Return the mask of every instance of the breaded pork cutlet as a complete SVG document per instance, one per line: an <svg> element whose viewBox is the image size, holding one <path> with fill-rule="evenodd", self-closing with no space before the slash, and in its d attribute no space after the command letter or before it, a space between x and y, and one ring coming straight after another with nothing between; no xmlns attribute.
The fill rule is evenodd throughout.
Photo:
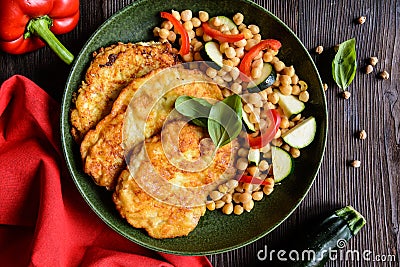
<svg viewBox="0 0 400 267"><path fill-rule="evenodd" d="M177 59L176 55L172 53L172 46L168 43L159 43L152 42L148 43L128 44L120 43L100 50L95 56L86 73L85 79L78 91L75 102L75 108L71 110L72 135L79 144L85 134L110 112L113 103L119 94L121 90L135 78L140 77L155 69L171 66L177 64Z"/></svg>
<svg viewBox="0 0 400 267"><path fill-rule="evenodd" d="M119 174L125 168L126 164L124 159L123 136L123 126L125 117L125 113L130 102L134 102L133 108L138 117L135 119L137 123L141 122L146 125L144 132L144 138L149 138L160 131L166 119L172 110L176 99L181 95L186 95L196 97L200 97L221 100L222 96L221 89L215 84L196 81L204 81L205 77L201 72L178 68L169 68L167 69L159 69L152 72L141 78L136 78L127 86L122 91L114 103L110 113L96 125L96 127L88 132L82 141L80 149L85 172L91 176L97 184L111 190L115 187L115 184ZM142 141L133 137L129 139L138 142ZM135 94L140 88L140 92L136 95ZM164 89L169 92L163 93ZM135 95L135 100L131 99Z"/></svg>
<svg viewBox="0 0 400 267"><path fill-rule="evenodd" d="M137 165L136 171L129 168L131 175L124 170L119 178L117 187L113 195L113 200L122 217L126 219L133 227L145 229L152 238L171 238L188 235L197 225L200 218L205 213L205 197L210 191L201 191L203 185L209 185L233 178L236 171L233 164L237 143L233 142L218 149L213 158L211 157L206 167L198 171L194 171L197 167L201 157L209 158L203 154L204 146L214 148L205 128L189 124L185 121L168 121L160 135L166 134L168 139L174 136L178 136L178 144L170 149L166 148L160 136L146 141L141 151L131 157L132 162L129 166ZM186 162L184 168L179 168L171 164L171 161ZM148 188L153 188L157 192L148 192ZM163 186L163 181L167 182L168 186ZM172 191L170 188L169 184L173 184ZM166 153L170 154L168 159Z"/></svg>

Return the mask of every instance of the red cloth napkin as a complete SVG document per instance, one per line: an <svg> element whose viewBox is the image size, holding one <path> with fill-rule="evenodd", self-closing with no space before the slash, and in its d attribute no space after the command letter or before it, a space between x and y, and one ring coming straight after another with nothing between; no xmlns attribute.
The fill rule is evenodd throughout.
<svg viewBox="0 0 400 267"><path fill-rule="evenodd" d="M212 266L206 257L189 257L158 253L142 247L126 239L115 232L99 219L84 201L67 173L60 147L59 124L60 105L52 99L40 88L30 80L22 76L13 76L2 84L0 91L0 255L0 266L144 266Z"/></svg>

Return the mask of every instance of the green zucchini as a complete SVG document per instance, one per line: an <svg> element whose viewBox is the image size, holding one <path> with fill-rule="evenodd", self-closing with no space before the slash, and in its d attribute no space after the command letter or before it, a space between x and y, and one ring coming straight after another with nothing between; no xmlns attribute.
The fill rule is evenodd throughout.
<svg viewBox="0 0 400 267"><path fill-rule="evenodd" d="M218 70L222 68L223 64L223 56L221 52L220 53L220 48L218 43L211 41L210 41L205 44L203 49L199 52L203 60L208 62L209 65L214 68Z"/></svg>
<svg viewBox="0 0 400 267"><path fill-rule="evenodd" d="M250 148L248 154L248 160L250 163L254 163L257 167L259 165L260 159L260 150L258 149Z"/></svg>
<svg viewBox="0 0 400 267"><path fill-rule="evenodd" d="M225 16L217 16L219 20L220 20L222 25L224 25L228 26L228 27L230 31L234 29L235 28L237 28L235 23L232 20ZM216 17L214 17L210 19L210 25L213 25L213 19L214 21Z"/></svg>
<svg viewBox="0 0 400 267"><path fill-rule="evenodd" d="M292 115L301 113L305 108L305 104L301 101L296 96L292 95L285 95L281 94L279 90L274 90L274 92L278 94L279 98L279 105L287 117L290 118Z"/></svg>
<svg viewBox="0 0 400 267"><path fill-rule="evenodd" d="M291 174L293 171L293 162L292 158L289 153L284 150L280 148L275 146L271 146L272 158L273 171L274 181L277 183L281 181Z"/></svg>
<svg viewBox="0 0 400 267"><path fill-rule="evenodd" d="M311 115L310 117L300 123L283 134L281 136L284 141L291 146L297 148L303 148L307 146L314 140L316 132L317 127L315 118Z"/></svg>
<svg viewBox="0 0 400 267"><path fill-rule="evenodd" d="M287 262L285 266L302 267L309 267L324 266L329 259L329 252L336 250L338 256L339 254L338 250L343 248L349 240L359 232L366 222L363 216L351 206L347 206L338 210L337 210L332 214L315 227L313 231L302 238L295 249L301 255L302 252L313 252L311 256L304 257L297 261Z"/></svg>
<svg viewBox="0 0 400 267"><path fill-rule="evenodd" d="M276 79L276 73L273 67L270 63L264 63L262 69L262 73L260 77L250 82L248 86L248 91L252 93L255 92L259 92L264 90L271 86L275 81Z"/></svg>
<svg viewBox="0 0 400 267"><path fill-rule="evenodd" d="M242 114L242 118L247 132L256 132L254 123L251 123L246 112L243 109Z"/></svg>

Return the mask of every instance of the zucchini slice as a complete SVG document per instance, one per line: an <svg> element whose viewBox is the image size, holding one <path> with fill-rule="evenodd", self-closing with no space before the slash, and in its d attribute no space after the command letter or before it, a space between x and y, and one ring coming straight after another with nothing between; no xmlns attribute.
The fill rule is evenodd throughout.
<svg viewBox="0 0 400 267"><path fill-rule="evenodd" d="M246 130L250 131L251 132L255 132L255 127L254 123L251 123L246 112L243 109L242 113L242 117L244 124L246 128Z"/></svg>
<svg viewBox="0 0 400 267"><path fill-rule="evenodd" d="M223 64L223 56L221 52L220 51L219 44L215 42L211 41L210 41L205 44L203 50L202 48L201 57L202 57L204 61L211 61L217 65L212 67L216 67L218 69L222 68Z"/></svg>
<svg viewBox="0 0 400 267"><path fill-rule="evenodd" d="M279 182L281 181L291 174L293 170L293 161L289 153L279 147L271 146L272 157L273 173L274 178L275 182Z"/></svg>
<svg viewBox="0 0 400 267"><path fill-rule="evenodd" d="M229 27L229 30L233 30L235 27L236 29L236 25L232 20L225 16L216 16L218 17L214 17L210 19L210 25L214 25L213 22L214 19L217 18L221 21L221 24L226 25Z"/></svg>
<svg viewBox="0 0 400 267"><path fill-rule="evenodd" d="M298 148L303 148L307 146L314 140L316 132L316 122L315 118L311 116L288 131L283 134L282 135L283 140L288 144L293 147Z"/></svg>
<svg viewBox="0 0 400 267"><path fill-rule="evenodd" d="M275 82L276 78L276 73L273 67L270 63L264 63L262 69L262 74L259 78L255 79L251 82L250 82L248 90L250 92L258 92L266 89L272 85Z"/></svg>
<svg viewBox="0 0 400 267"><path fill-rule="evenodd" d="M257 149L250 148L248 154L248 160L250 163L254 163L257 167L260 161L260 151L261 150Z"/></svg>
<svg viewBox="0 0 400 267"><path fill-rule="evenodd" d="M293 115L301 113L305 108L305 104L296 97L297 96L289 95L287 96L282 94L279 90L274 90L279 96L279 100L278 104L282 109L285 115L289 118Z"/></svg>

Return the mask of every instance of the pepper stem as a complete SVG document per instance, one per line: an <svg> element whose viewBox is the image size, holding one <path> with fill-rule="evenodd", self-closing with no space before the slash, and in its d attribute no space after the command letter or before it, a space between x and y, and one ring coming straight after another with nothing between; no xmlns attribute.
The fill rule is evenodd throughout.
<svg viewBox="0 0 400 267"><path fill-rule="evenodd" d="M30 20L27 26L27 31L24 36L26 38L33 34L42 38L57 55L67 64L71 64L74 58L73 54L68 51L50 30L51 24L52 26L52 21L50 17L46 16L41 16L43 17L35 18Z"/></svg>
<svg viewBox="0 0 400 267"><path fill-rule="evenodd" d="M353 236L357 234L361 228L365 225L366 221L364 217L357 211L351 206L347 206L335 212L337 216L344 220L347 224L353 235Z"/></svg>

